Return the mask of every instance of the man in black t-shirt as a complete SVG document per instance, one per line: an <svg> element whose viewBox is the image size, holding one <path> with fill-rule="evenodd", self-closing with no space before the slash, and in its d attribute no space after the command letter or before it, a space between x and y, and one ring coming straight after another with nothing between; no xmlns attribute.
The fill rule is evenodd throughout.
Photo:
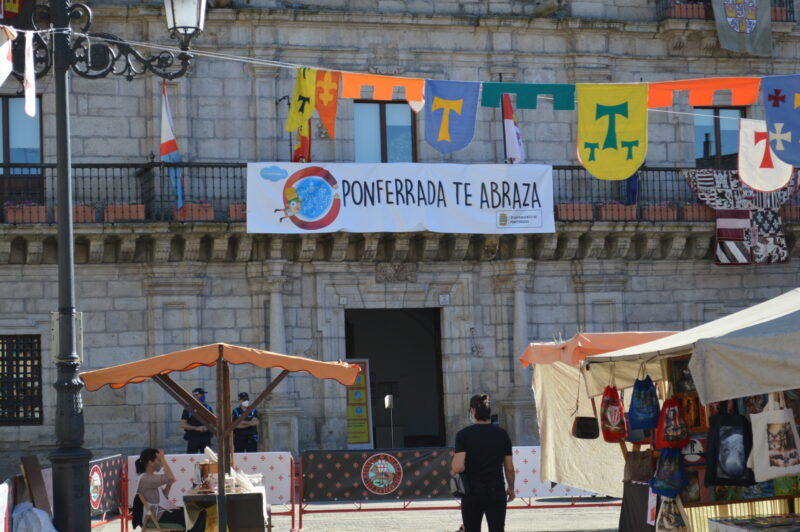
<svg viewBox="0 0 800 532"><path fill-rule="evenodd" d="M206 446L210 444L212 438L212 434L202 422L196 418L187 410L183 410L181 417L180 425L185 430L184 439L187 440L187 454L203 453ZM206 403L206 392L201 386L192 390L193 396L211 412L213 412L211 406Z"/></svg>
<svg viewBox="0 0 800 532"><path fill-rule="evenodd" d="M456 434L455 450L450 473L463 473L466 478L467 488L467 495L463 497L461 507L462 519L465 532L480 532L482 519L485 514L490 532L504 532L506 504L515 498L515 474L512 459L512 447L510 438L505 430L490 422L491 415L488 394L474 395L470 400L469 413L472 424Z"/></svg>

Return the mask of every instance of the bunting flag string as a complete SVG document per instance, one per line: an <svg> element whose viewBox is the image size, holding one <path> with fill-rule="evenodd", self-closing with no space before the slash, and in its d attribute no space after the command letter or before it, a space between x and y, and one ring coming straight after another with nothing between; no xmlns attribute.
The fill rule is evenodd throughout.
<svg viewBox="0 0 800 532"><path fill-rule="evenodd" d="M524 109L537 109L538 96L547 95L552 97L554 110L575 110L575 84L544 84L520 83L482 82L481 107L499 108L502 94L516 94L517 108Z"/></svg>
<svg viewBox="0 0 800 532"><path fill-rule="evenodd" d="M338 107L339 93L339 88L341 73L336 71L322 70L317 70L316 80L315 99L317 113L330 138L335 139L335 125Z"/></svg>
<svg viewBox="0 0 800 532"><path fill-rule="evenodd" d="M290 106L285 125L285 130L289 132L294 132L310 119L313 113L315 106L317 87L316 83L317 79L317 70L305 67L298 67L294 88L291 98Z"/></svg>
<svg viewBox="0 0 800 532"><path fill-rule="evenodd" d="M800 75L789 75L787 76L771 76L762 78L762 96L765 107L766 128L769 134L769 141L775 156L782 161L800 167L800 122Z"/></svg>
<svg viewBox="0 0 800 532"><path fill-rule="evenodd" d="M647 95L648 88L646 84L611 85L607 84L577 84L578 106L578 142L577 151L580 162L594 177L605 180L620 180L629 178L644 162L647 150Z"/></svg>
<svg viewBox="0 0 800 532"><path fill-rule="evenodd" d="M738 161L739 177L747 185L756 191L769 192L783 188L791 179L793 167L774 156L770 141L772 134L768 132L766 122L762 120L740 119L740 128ZM778 140L782 145L782 140Z"/></svg>
<svg viewBox="0 0 800 532"><path fill-rule="evenodd" d="M441 81L427 79L425 83L425 100L429 103L425 108L425 139L433 148L442 153L450 153L466 147L471 141L474 135L480 86L479 82Z"/></svg>
<svg viewBox="0 0 800 532"><path fill-rule="evenodd" d="M290 133L306 126L315 109L330 138L334 138L339 98L357 99L362 97L362 89L369 86L374 100L391 101L397 89L403 88L405 100L416 113L425 108L426 98L430 105L426 112L426 140L441 153L449 153L467 146L475 135L477 98L482 107L499 108L505 95L516 94L516 106L521 109L537 109L539 98L550 100L554 111L578 109L578 158L591 174L600 179L620 180L632 175L644 161L647 151L647 112L674 106L674 91L688 91L688 105L693 106L713 106L715 95L721 91L730 91L732 106L749 106L756 103L763 82L763 103L767 120L763 133L767 141L755 150L749 143L742 149L749 153L762 149L762 159L757 160L758 172L752 173L754 163L743 163L744 178L749 180L754 188L779 186L784 178L763 177L765 165L772 164L776 172L782 163L800 166L800 75L787 76L706 78L631 84L592 84L514 83L422 79L321 69L291 63L192 49L193 56L296 69L296 77L285 128ZM76 36L89 37L68 28L51 28L45 30L25 31L24 81L26 114L35 115L35 76L33 60L33 37L35 33L66 33ZM9 64L10 42L16 37L12 26L1 26L0 41L5 40L0 46L0 84L7 79L14 66ZM128 41L128 45L170 52L181 53L178 49L146 42ZM96 40L118 44L115 38L92 36ZM763 146L769 144L771 151L765 152ZM764 159L763 153L768 153L772 159ZM689 115L695 113L669 111Z"/></svg>

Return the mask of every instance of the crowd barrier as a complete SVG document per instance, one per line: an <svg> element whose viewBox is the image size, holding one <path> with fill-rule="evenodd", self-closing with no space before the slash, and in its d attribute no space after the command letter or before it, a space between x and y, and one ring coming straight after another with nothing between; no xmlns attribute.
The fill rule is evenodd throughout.
<svg viewBox="0 0 800 532"><path fill-rule="evenodd" d="M449 488L450 470L453 448L432 448L335 451L310 451L302 453L298 474L299 503L298 528L293 530L303 531L303 515L313 513L332 513L360 511L457 510L460 502L451 496ZM519 503L512 503L507 509L533 509L619 505L619 502L597 502L587 497L597 497L598 494L563 485L542 481L540 474L540 447L536 446L513 447L513 461L516 474L515 487ZM311 508L312 503L347 502L353 505L348 508ZM403 502L400 506L372 505L366 507L363 503L370 501L387 501ZM442 500L442 505L411 506L421 500ZM539 502L550 497L552 501Z"/></svg>

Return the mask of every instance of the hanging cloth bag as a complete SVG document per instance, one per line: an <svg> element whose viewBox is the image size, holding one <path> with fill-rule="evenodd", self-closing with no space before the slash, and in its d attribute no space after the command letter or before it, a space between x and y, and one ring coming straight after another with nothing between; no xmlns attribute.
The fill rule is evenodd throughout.
<svg viewBox="0 0 800 532"><path fill-rule="evenodd" d="M583 376L583 372L579 370L578 387L575 408L571 415L574 416L571 432L574 437L580 439L597 439L599 436L599 426L595 404L593 398L588 399L592 406L594 416L576 416L579 410L579 401L581 393L581 379Z"/></svg>
<svg viewBox="0 0 800 532"><path fill-rule="evenodd" d="M751 414L750 418L753 434L753 444L747 464L753 471L756 483L786 476L795 476L800 474L800 451L798 447L800 441L792 409L786 408L783 392L775 394L770 394L765 409L760 413ZM779 400L773 399L776 394Z"/></svg>
<svg viewBox="0 0 800 532"><path fill-rule="evenodd" d="M656 448L681 448L687 445L690 440L686 423L678 401L674 396L667 399L662 406L657 429L656 444Z"/></svg>
<svg viewBox="0 0 800 532"><path fill-rule="evenodd" d="M732 412L728 412L728 401L721 401L719 413L709 418L708 449L706 454L707 466L704 481L705 486L749 486L755 484L753 473L751 469L747 467L747 459L752 449L752 435L751 424L745 416Z"/></svg>
<svg viewBox="0 0 800 532"><path fill-rule="evenodd" d="M675 498L689 481L683 464L680 449L674 448L667 448L660 451L655 473L649 482L652 491L657 494L666 497Z"/></svg>
<svg viewBox="0 0 800 532"><path fill-rule="evenodd" d="M610 382L604 390L602 397L600 419L600 423L604 440L611 443L623 441L627 435L627 427L624 412L624 408L617 389L615 383L614 369L612 365Z"/></svg>
<svg viewBox="0 0 800 532"><path fill-rule="evenodd" d="M690 532L691 528L682 504L680 497L672 498L662 497L661 503L656 524L656 532Z"/></svg>
<svg viewBox="0 0 800 532"><path fill-rule="evenodd" d="M629 411L629 429L653 429L657 427L659 420L660 411L658 398L655 385L649 375L647 375L645 362L641 363L639 371L639 378L634 382Z"/></svg>

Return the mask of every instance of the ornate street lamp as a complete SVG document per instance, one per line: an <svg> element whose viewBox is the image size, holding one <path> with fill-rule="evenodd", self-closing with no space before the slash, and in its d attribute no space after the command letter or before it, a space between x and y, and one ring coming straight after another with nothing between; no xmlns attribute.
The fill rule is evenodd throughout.
<svg viewBox="0 0 800 532"><path fill-rule="evenodd" d="M83 78L98 79L110 74L122 76L130 80L149 72L166 79L176 79L186 74L193 57L188 51L190 42L203 29L206 0L165 0L168 25L171 36L179 41L181 52L176 55L166 51L147 58L114 34L90 32L92 13L89 7L79 3L71 4L66 0L50 0L49 5L36 6L31 18L34 29L43 22L56 29L50 42L38 33L34 41L34 62L37 77L42 77L54 66L56 131L58 227L57 244L58 252L59 324L58 353L56 361L57 377L54 387L57 393L55 427L58 448L49 456L53 467L54 528L61 531L82 532L90 530L89 471L90 451L84 449L84 424L81 394L82 383L77 375L80 364L75 339L74 252L72 208L72 193L68 84L69 69ZM73 23L79 27L78 32L66 31ZM23 73L16 71L13 75L22 82Z"/></svg>

